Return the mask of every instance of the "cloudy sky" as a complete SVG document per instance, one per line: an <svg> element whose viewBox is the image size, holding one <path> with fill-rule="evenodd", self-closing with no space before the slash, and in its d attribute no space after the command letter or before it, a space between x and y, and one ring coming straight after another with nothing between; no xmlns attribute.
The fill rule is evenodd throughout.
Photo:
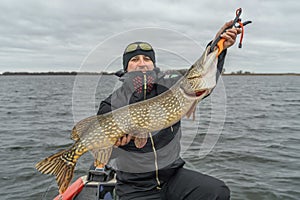
<svg viewBox="0 0 300 200"><path fill-rule="evenodd" d="M150 42L156 50L157 58L157 65L166 68L180 68L187 67L198 58L206 45L213 38L220 27L227 21L234 18L235 12L238 7L243 7L242 20L252 20L254 24L248 25L245 29L245 35L242 49L238 49L237 45L230 48L227 58L225 67L227 72L240 70L254 72L265 72L269 73L288 72L300 73L299 58L300 54L299 35L300 1L290 0L241 0L237 1L211 0L163 0L144 1L118 0L111 1L97 0L67 0L0 0L0 72L11 71L35 71L39 72L50 71L113 71L121 68L121 55L125 46L130 42L141 40Z"/></svg>

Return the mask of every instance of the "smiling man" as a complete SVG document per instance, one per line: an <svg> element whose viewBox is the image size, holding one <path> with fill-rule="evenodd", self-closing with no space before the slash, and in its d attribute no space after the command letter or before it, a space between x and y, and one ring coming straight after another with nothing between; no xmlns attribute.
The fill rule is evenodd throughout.
<svg viewBox="0 0 300 200"><path fill-rule="evenodd" d="M202 173L190 170L183 167L185 163L180 156L180 148L181 126L179 122L167 128L155 133L146 133L145 137L139 138L135 138L130 135L125 136L119 139L115 145L124 153L118 154L117 161L118 166L116 170L117 176L117 193L121 200L134 199L155 200L166 199L177 200L184 199L188 200L205 199L213 200L216 199L221 200L230 199L230 191L223 181ZM179 76L172 78L166 78L156 66L155 52L151 45L146 42L134 42L127 46L123 54L123 67L124 73L120 75L120 79L123 83L122 86L101 103L97 114L100 115L130 104L152 98L166 91L179 80ZM234 44L237 36L242 30L235 28L229 28L223 33L224 30L232 25L232 21L226 23L217 34L218 37L222 32L221 37L225 39L224 46L224 50L218 57L218 70L220 74L222 71L227 48ZM136 172L128 170L128 166L138 165L138 163L142 163L147 170Z"/></svg>

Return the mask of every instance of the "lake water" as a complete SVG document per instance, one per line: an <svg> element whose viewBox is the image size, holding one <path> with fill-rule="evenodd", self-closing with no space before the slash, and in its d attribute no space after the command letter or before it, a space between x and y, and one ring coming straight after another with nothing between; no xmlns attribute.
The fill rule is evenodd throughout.
<svg viewBox="0 0 300 200"><path fill-rule="evenodd" d="M213 97L208 98L201 102L198 108L195 122L185 121L183 127L183 151L182 155L187 162L188 167L221 179L230 187L232 199L300 199L300 76L223 76L224 88L221 87L219 98L223 107L223 113L216 114L218 121L211 117L218 109L219 104L215 105L216 110L211 109L210 103ZM54 176L44 175L35 170L34 166L38 161L71 145L70 132L75 122L96 112L100 101L112 91L115 86L117 79L112 76L104 76L99 80L99 76L85 76L81 78L74 76L0 76L0 132L1 136L0 145L1 158L0 163L0 189L1 199L50 199L57 195L57 188ZM221 135L216 133L211 144L212 149L206 154L202 145L206 140L209 129L209 123L214 120L219 122ZM75 178L86 174L90 164L93 160L90 154L86 154L79 160L75 173Z"/></svg>

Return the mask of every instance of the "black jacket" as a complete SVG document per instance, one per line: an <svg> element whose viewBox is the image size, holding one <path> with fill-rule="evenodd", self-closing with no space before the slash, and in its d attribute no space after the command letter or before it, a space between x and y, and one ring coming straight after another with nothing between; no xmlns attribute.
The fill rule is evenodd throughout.
<svg viewBox="0 0 300 200"><path fill-rule="evenodd" d="M116 157L115 166L117 173L117 193L120 196L139 191L147 191L155 188L159 186L156 175L155 158L158 162L158 178L161 185L169 179L176 170L184 165L184 161L180 157L180 140L181 136L180 121L171 127L170 127L153 134L153 144L152 146L151 138L149 137L145 146L140 149L135 147L134 141L130 141L127 145L114 149L112 158ZM119 80L123 82L122 86L115 91L106 99L100 103L100 105L97 115L103 114L133 103L154 97L166 91L180 79L180 75L173 77L165 76L157 67L155 70L144 73L140 72L132 72L124 74ZM226 50L219 56L218 65L218 73L222 72L226 51ZM154 157L153 145L158 157Z"/></svg>

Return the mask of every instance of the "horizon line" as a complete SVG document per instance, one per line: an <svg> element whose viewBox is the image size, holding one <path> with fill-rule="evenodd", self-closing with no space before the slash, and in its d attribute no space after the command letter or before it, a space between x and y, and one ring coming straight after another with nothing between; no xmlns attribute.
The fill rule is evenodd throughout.
<svg viewBox="0 0 300 200"><path fill-rule="evenodd" d="M1 76L18 75L113 75L117 72L87 72L69 71L58 71L38 72L28 72L24 71L16 72L5 71L7 72L0 73ZM300 73L294 72L275 72L271 73L261 72L252 72L239 70L235 72L223 72L222 75L300 75ZM166 70L169 71L178 71L184 74L184 72L187 70L185 69L176 69L172 70Z"/></svg>

